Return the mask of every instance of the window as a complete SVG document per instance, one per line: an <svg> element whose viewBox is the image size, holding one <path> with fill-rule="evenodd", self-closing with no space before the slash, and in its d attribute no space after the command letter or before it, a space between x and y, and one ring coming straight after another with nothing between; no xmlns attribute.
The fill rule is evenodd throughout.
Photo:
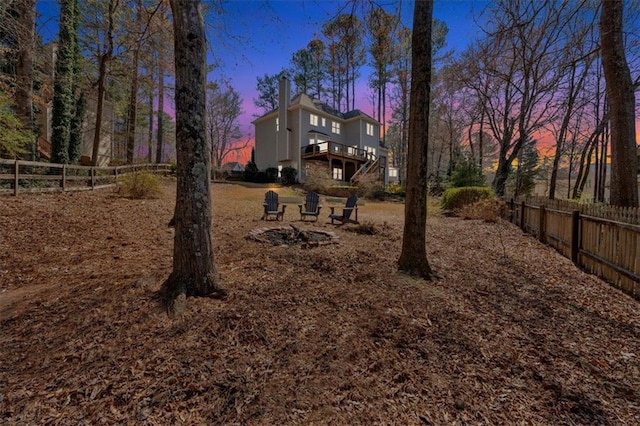
<svg viewBox="0 0 640 426"><path fill-rule="evenodd" d="M326 127L326 118L323 117L321 120L322 124L322 127Z"/></svg>
<svg viewBox="0 0 640 426"><path fill-rule="evenodd" d="M275 124L276 126L276 131L279 131L279 118L276 118Z"/></svg>
<svg viewBox="0 0 640 426"><path fill-rule="evenodd" d="M374 126L372 124L368 123L366 123L366 134L370 136L373 136L374 134Z"/></svg>
<svg viewBox="0 0 640 426"><path fill-rule="evenodd" d="M389 177L398 177L398 170L394 168L390 168L389 171Z"/></svg>
<svg viewBox="0 0 640 426"><path fill-rule="evenodd" d="M310 114L310 124L314 126L318 126L318 116L314 114Z"/></svg>
<svg viewBox="0 0 640 426"><path fill-rule="evenodd" d="M335 134L340 134L341 128L340 124L341 123L333 121L335 122L332 122L332 132Z"/></svg>
<svg viewBox="0 0 640 426"><path fill-rule="evenodd" d="M332 170L332 178L335 180L342 180L343 178L343 171L341 168L335 167Z"/></svg>

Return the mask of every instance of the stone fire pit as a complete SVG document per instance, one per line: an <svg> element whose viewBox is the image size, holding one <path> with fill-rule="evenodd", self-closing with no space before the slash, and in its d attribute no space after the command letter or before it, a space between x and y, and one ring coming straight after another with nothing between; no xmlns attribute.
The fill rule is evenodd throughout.
<svg viewBox="0 0 640 426"><path fill-rule="evenodd" d="M303 248L310 248L324 245L337 243L338 239L337 235L333 232L312 230L302 230L292 225L272 228L260 228L252 230L247 237L248 238L259 242L266 243L276 246L300 246Z"/></svg>

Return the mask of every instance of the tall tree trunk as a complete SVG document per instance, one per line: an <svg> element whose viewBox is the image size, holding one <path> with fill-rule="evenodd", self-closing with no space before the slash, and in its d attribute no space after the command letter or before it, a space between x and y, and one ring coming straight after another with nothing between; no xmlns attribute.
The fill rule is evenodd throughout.
<svg viewBox="0 0 640 426"><path fill-rule="evenodd" d="M427 189L427 160L429 136L430 89L431 77L432 55L432 22L433 0L415 1L412 46L412 74L410 103L409 138L406 197L405 208L405 221L403 235L402 249L398 262L399 270L410 275L429 280L432 272L427 259L426 248Z"/></svg>
<svg viewBox="0 0 640 426"><path fill-rule="evenodd" d="M147 162L152 164L153 158L153 120L154 114L153 103L154 99L153 95L154 85L153 79L152 78L149 89L149 93L148 102L149 100L148 108L149 106L148 112L149 116L148 137L148 151Z"/></svg>
<svg viewBox="0 0 640 426"><path fill-rule="evenodd" d="M617 206L632 207L638 207L638 191L637 180L638 166L637 149L635 139L635 99L634 88L624 50L623 33L623 12L624 4L623 0L602 0L601 7L600 30L602 61L610 110L611 140L611 166L610 203Z"/></svg>
<svg viewBox="0 0 640 426"><path fill-rule="evenodd" d="M485 111L484 106L481 110L481 113L479 125L478 151L478 164L482 172L483 169L483 161L484 129Z"/></svg>
<svg viewBox="0 0 640 426"><path fill-rule="evenodd" d="M177 191L174 216L175 224L173 271L162 286L170 316L181 315L186 306L186 296L226 296L226 291L220 287L218 273L215 266L211 236L212 222L212 212L210 186L210 157L206 140L205 127L206 41L200 1L188 0L171 0L174 26L176 82L175 98L176 102Z"/></svg>
<svg viewBox="0 0 640 426"><path fill-rule="evenodd" d="M98 159L102 133L102 129L104 98L106 89L105 86L107 62L109 61L108 54L101 55L99 65L99 76L97 92L97 98L96 117L92 153L92 165L96 167L99 163Z"/></svg>
<svg viewBox="0 0 640 426"><path fill-rule="evenodd" d="M609 126L605 126L605 132L601 136L600 161L600 171L598 185L598 195L597 200L600 202L605 202L605 193L607 174L607 159L608 155L607 154L609 150L608 145L609 139L610 137Z"/></svg>
<svg viewBox="0 0 640 426"><path fill-rule="evenodd" d="M98 87L97 96L96 118L92 154L92 165L97 166L99 163L98 159L101 141L104 103L104 99L106 90L107 64L111 61L113 54L114 18L115 12L119 4L119 0L110 0L108 8L108 28L106 36L106 43L107 41L106 51L100 56L99 65Z"/></svg>
<svg viewBox="0 0 640 426"><path fill-rule="evenodd" d="M158 68L159 66L158 75L158 102L157 125L157 134L156 157L156 163L160 164L163 160L162 156L163 150L163 139L164 131L163 127L164 121L164 73L163 62L162 58L159 58Z"/></svg>
<svg viewBox="0 0 640 426"><path fill-rule="evenodd" d="M25 130L33 130L33 92L35 37L35 32L36 0L23 0L16 3L16 7L19 18L18 43L18 49L16 73L17 81L15 95L16 113L23 123ZM34 135L32 146L32 159L35 159L37 152L37 139Z"/></svg>
<svg viewBox="0 0 640 426"><path fill-rule="evenodd" d="M63 0L60 6L61 12L59 28L59 39L54 86L52 121L52 135L51 142L52 146L51 161L55 163L65 164L69 163L69 148L71 123L73 116L74 100L73 95L74 65L76 36L74 32L74 23L76 10L74 0Z"/></svg>
<svg viewBox="0 0 640 426"><path fill-rule="evenodd" d="M127 163L132 164L134 160L135 140L137 125L137 112L138 94L139 72L139 56L143 37L139 36L133 51L132 76L130 89L129 110L127 140ZM137 5L137 16L136 20L137 24L136 30L140 32L142 24L142 1L138 0Z"/></svg>

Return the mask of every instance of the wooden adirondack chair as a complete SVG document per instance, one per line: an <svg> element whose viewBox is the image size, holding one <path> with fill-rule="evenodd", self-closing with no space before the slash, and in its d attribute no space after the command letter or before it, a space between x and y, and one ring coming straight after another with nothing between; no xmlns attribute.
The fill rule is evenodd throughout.
<svg viewBox="0 0 640 426"><path fill-rule="evenodd" d="M357 212L358 208L357 203L358 197L355 195L351 195L347 200L344 208L341 214L334 213L335 207L330 207L331 211L329 218L331 219L331 223L334 224L334 220L340 221L340 224L351 223L358 224L358 214ZM353 212L355 212L355 219L351 218Z"/></svg>
<svg viewBox="0 0 640 426"><path fill-rule="evenodd" d="M305 204L298 204L300 210L301 220L305 220L306 217L310 217L314 218L314 221L317 221L320 211L322 207L319 203L320 198L318 194L314 192L306 194Z"/></svg>
<svg viewBox="0 0 640 426"><path fill-rule="evenodd" d="M282 205L282 209L278 211L279 207L278 194L270 189L265 195L265 200L263 204L264 208L264 212L261 220L269 220L270 217L274 217L276 221L284 219L283 218L286 207L286 205Z"/></svg>

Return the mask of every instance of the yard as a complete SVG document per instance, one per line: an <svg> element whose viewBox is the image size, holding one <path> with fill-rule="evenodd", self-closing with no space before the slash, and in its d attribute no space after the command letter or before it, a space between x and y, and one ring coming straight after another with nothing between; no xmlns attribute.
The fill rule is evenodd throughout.
<svg viewBox="0 0 640 426"><path fill-rule="evenodd" d="M132 201L108 190L0 198L0 424L434 424L640 424L640 313L637 301L576 268L569 261L510 224L431 216L428 221L428 254L439 279L428 283L396 273L395 263L401 248L403 204L367 202L359 211L360 220L376 227L375 235L357 234L353 225L338 227L328 224L326 202L318 223L300 223L296 205L288 206L284 223L300 228L336 232L338 243L305 248L269 245L245 238L254 229L279 225L260 221L264 189L222 184L213 185L215 259L229 297L222 301L204 298L189 299L185 316L170 321L156 300L156 292L171 270L173 229L168 227L175 199L175 183L167 179L161 199ZM278 189L282 196L295 196L291 189Z"/></svg>

